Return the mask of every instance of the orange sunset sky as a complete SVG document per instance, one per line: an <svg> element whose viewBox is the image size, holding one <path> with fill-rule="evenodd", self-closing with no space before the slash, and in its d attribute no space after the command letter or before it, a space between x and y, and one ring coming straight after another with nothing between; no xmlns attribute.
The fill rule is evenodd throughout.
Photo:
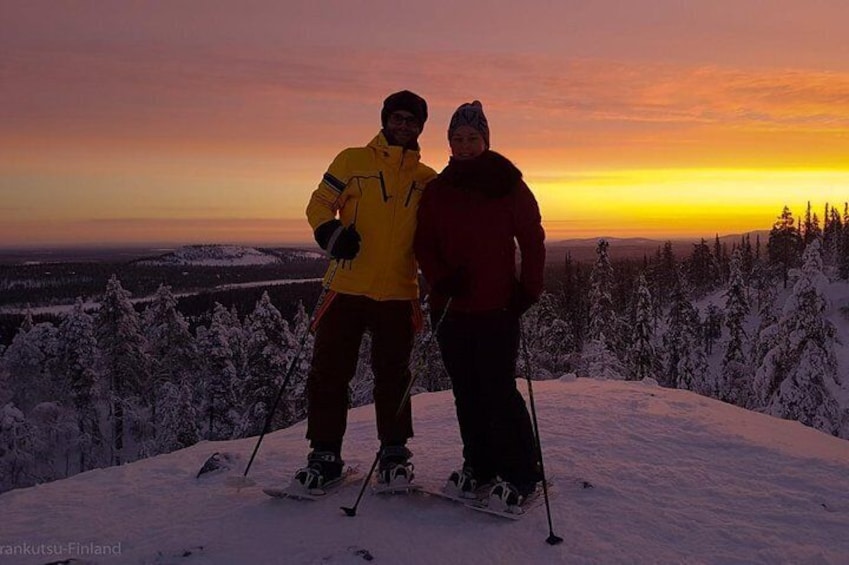
<svg viewBox="0 0 849 565"><path fill-rule="evenodd" d="M491 124L493 148L514 160L539 199L549 240L595 236L707 237L769 228L786 204L800 217L809 199L821 218L825 202L842 207L849 198L849 3L845 0L530 0L500 3L481 0L390 1L256 0L89 1L3 0L0 4L0 247L132 243L226 243L280 244L312 241L302 210L334 154L345 147L365 144L378 132L381 100L394 90L411 89L427 99L431 113L421 140L424 161L440 171L448 159L446 128L452 111L462 102L481 99Z"/></svg>

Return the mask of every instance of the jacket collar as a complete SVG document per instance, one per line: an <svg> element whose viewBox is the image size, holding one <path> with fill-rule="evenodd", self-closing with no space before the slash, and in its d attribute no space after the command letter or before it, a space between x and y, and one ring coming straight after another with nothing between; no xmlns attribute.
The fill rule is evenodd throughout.
<svg viewBox="0 0 849 565"><path fill-rule="evenodd" d="M406 149L400 146L390 145L381 131L374 137L368 145L371 148L384 160L400 162L404 164L409 163L418 163L420 159L420 151L418 148L414 149Z"/></svg>

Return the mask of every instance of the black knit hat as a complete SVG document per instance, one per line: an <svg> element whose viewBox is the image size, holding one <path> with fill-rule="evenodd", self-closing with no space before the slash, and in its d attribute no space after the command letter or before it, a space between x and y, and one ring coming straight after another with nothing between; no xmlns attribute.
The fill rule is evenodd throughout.
<svg viewBox="0 0 849 565"><path fill-rule="evenodd" d="M483 111L482 105L480 101L476 100L470 103L465 103L459 106L452 116L448 129L448 135L449 139L454 131L461 126L469 126L479 132L483 138L488 149L490 145L490 132L487 119Z"/></svg>
<svg viewBox="0 0 849 565"><path fill-rule="evenodd" d="M428 115L427 105L424 99L412 92L405 90L391 94L385 99L381 115L382 126L385 127L390 115L396 111L405 111L409 112L415 116L423 127L427 119Z"/></svg>

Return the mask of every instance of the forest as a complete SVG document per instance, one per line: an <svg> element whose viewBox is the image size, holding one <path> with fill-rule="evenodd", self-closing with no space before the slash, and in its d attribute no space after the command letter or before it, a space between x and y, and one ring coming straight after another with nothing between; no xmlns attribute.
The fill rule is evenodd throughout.
<svg viewBox="0 0 849 565"><path fill-rule="evenodd" d="M272 430L289 426L305 417L304 389L312 351L311 317L321 286L315 282L206 293L178 298L175 289L191 288L181 267L154 289L145 266L130 266L109 276L106 288L96 295L97 309L84 306L95 293L87 286L69 312L44 318L22 313L11 338L0 346L0 491L58 479L91 469L120 464L186 447L202 440L221 440L258 435L269 418ZM594 262L577 262L567 255L549 258L545 294L522 319L523 346L516 372L539 380L572 373L580 377L632 380L654 379L662 386L689 390L730 404L798 422L849 440L849 387L836 318L849 325L849 301L833 304L834 289L849 289L849 206L841 211L826 205L822 221L809 207L798 221L785 206L764 241L745 234L734 244L701 240L685 255L677 256L669 242L639 260L610 261L608 241L599 240ZM429 326L418 337L411 363L416 392L450 389ZM349 388L352 407L372 402L367 334L356 374ZM273 275L282 279L319 274L327 263L319 262ZM153 291L150 301L132 304L132 294ZM197 276L212 277L227 270L208 267ZM271 413L272 404L282 389L280 406ZM429 309L424 288L422 306Z"/></svg>

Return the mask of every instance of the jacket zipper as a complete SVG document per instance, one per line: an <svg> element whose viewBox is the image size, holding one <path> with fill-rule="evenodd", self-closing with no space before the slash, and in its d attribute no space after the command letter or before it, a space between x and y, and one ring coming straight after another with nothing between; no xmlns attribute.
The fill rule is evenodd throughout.
<svg viewBox="0 0 849 565"><path fill-rule="evenodd" d="M386 188L383 172L383 170L379 171L379 178L384 202L387 202L389 198L387 193Z"/></svg>
<svg viewBox="0 0 849 565"><path fill-rule="evenodd" d="M414 189L415 185L415 181L413 181L410 186L408 193L408 195L405 202L405 207L408 207L411 199L412 193Z"/></svg>

